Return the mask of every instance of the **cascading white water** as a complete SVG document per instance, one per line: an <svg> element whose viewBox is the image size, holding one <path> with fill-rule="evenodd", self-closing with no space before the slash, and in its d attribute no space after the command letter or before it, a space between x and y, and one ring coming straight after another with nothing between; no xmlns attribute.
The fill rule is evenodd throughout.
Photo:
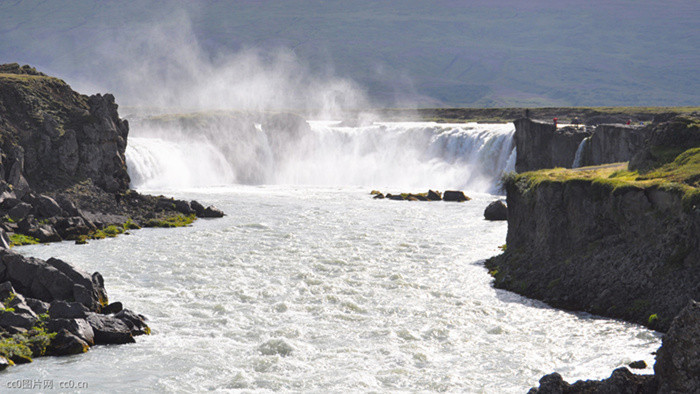
<svg viewBox="0 0 700 394"><path fill-rule="evenodd" d="M455 188L495 193L500 175L514 168L515 151L512 137L514 132L513 124L441 124L430 122L377 122L367 126L345 127L338 122L309 121L310 133L301 136L292 146L272 149L271 144L260 124L255 124L255 133L218 132L217 144L185 138L182 134L172 133L176 141L169 141L167 133L159 132L157 138L130 138L127 151L128 165L134 187L142 189L195 187L237 183L247 183L309 185L352 185L374 187L419 188ZM139 128L134 128L135 134L139 136Z"/></svg>
<svg viewBox="0 0 700 394"><path fill-rule="evenodd" d="M230 184L236 181L234 174L227 160L216 147L207 142L187 141L169 141L158 138L146 138L130 137L127 152L127 165L132 184L138 187L153 189L175 189Z"/></svg>
<svg viewBox="0 0 700 394"><path fill-rule="evenodd" d="M576 168L581 167L583 156L584 149L585 149L591 137L585 137L581 142L578 147L572 164L572 168Z"/></svg>

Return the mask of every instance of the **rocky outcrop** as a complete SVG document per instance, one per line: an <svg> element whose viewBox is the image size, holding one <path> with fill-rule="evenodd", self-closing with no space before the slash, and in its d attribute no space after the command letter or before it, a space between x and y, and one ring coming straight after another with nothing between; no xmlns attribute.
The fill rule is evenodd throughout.
<svg viewBox="0 0 700 394"><path fill-rule="evenodd" d="M516 130L514 136L517 153L515 168L517 172L523 172L546 168L563 167L570 169L580 143L584 138L589 137L591 133L582 129L571 127L557 128L554 124L534 120L527 118L521 118L514 121Z"/></svg>
<svg viewBox="0 0 700 394"><path fill-rule="evenodd" d="M660 119L653 126L653 134L644 150L657 153L660 158L652 160L655 171L641 174L628 172L622 166L581 171L547 170L509 177L505 181L508 209L507 249L503 255L492 258L486 263L495 278L495 285L567 309L584 311L643 324L662 331L668 329L672 319L690 299L700 299L700 161L700 151L696 148L680 152L696 143L700 148L700 124L697 117L679 116L668 119Z"/></svg>
<svg viewBox="0 0 700 394"><path fill-rule="evenodd" d="M100 231L109 226L116 226L107 236L130 229L142 227L185 225L198 217L222 217L224 213L214 207L205 207L195 201L190 202L142 195L128 189L129 181L124 156L129 129L128 121L119 118L113 95L95 95L88 97L75 92L62 80L47 76L30 67L9 64L0 66L0 219L0 240L6 233L12 243L51 242L105 237Z"/></svg>
<svg viewBox="0 0 700 394"><path fill-rule="evenodd" d="M516 166L516 172L523 172L556 167L571 168L574 164L579 167L629 161L644 148L656 125L666 120L665 116L660 116L653 125L642 126L636 125L612 124L603 124L584 128L570 127L555 128L553 124L525 119L519 119L514 122L516 129L514 137L517 149ZM577 161L577 151L579 156Z"/></svg>
<svg viewBox="0 0 700 394"><path fill-rule="evenodd" d="M557 372L544 376L539 380L540 386L529 391L530 394L551 394L618 393L695 393L700 392L700 304L692 300L674 320L657 353L657 359L654 367L655 375L634 375L625 367L616 369L609 378L598 381L594 380L578 381L573 384L568 384Z"/></svg>
<svg viewBox="0 0 700 394"><path fill-rule="evenodd" d="M594 128L591 136L587 141L582 152L580 166L588 166L628 161L637 153L642 150L651 133L652 127L646 127L632 126L617 124L603 124Z"/></svg>
<svg viewBox="0 0 700 394"><path fill-rule="evenodd" d="M443 193L438 191L430 190L425 193L407 193L395 194L387 193L386 195L374 189L370 194L373 195L373 199L387 199L401 201L443 201L462 202L471 200L471 198L465 195L463 191L448 190Z"/></svg>
<svg viewBox="0 0 700 394"><path fill-rule="evenodd" d="M666 393L695 393L700 392L700 303L693 301L675 318L667 334L663 339L663 343L657 354L657 359L654 370L659 382L659 392Z"/></svg>
<svg viewBox="0 0 700 394"><path fill-rule="evenodd" d="M0 348L0 364L5 357L15 363L31 361L31 357L47 355L65 355L85 352L91 346L98 344L114 344L134 342L134 336L151 333L143 317L121 307L115 308L109 304L102 276L97 272L90 275L75 268L62 260L52 258L46 261L34 258L27 258L6 249L0 249L0 339L11 338L16 350L4 354L5 348Z"/></svg>
<svg viewBox="0 0 700 394"><path fill-rule="evenodd" d="M46 76L32 69L15 65L3 65L0 71L0 132L3 136L2 147L2 165L4 172L0 176L5 182L26 189L25 183L34 190L51 190L67 186L81 180L90 179L98 186L110 192L126 191L129 184L124 155L129 128L128 122L119 118L114 98L111 94L87 96L76 93L62 80Z"/></svg>
<svg viewBox="0 0 700 394"><path fill-rule="evenodd" d="M580 310L647 325L660 330L666 330L672 319L691 298L700 298L700 208L684 209L680 192L653 187L645 189L631 187L615 189L608 184L585 180L546 182L530 185L525 180L511 181L506 182L508 213L507 249L504 254L487 261L487 266L495 276L495 286L548 302L554 306L572 310Z"/></svg>

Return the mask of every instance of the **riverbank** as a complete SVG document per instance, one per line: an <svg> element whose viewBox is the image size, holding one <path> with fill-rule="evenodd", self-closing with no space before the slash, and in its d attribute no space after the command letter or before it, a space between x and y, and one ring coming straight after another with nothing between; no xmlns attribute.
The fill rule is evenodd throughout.
<svg viewBox="0 0 700 394"><path fill-rule="evenodd" d="M88 239L101 239L144 227L184 227L199 217L223 217L223 212L211 206L205 207L196 201L185 201L159 196L148 196L129 189L130 179L126 169L125 156L129 124L119 117L114 97L108 94L87 97L74 91L62 80L48 76L28 66L7 64L0 67L0 303L0 371L10 365L31 362L34 357L84 353L92 345L132 343L134 336L151 333L144 317L124 308L120 302L109 303L102 276L97 272L89 275L58 259L43 260L24 257L9 250L10 246L71 240L84 245Z"/></svg>

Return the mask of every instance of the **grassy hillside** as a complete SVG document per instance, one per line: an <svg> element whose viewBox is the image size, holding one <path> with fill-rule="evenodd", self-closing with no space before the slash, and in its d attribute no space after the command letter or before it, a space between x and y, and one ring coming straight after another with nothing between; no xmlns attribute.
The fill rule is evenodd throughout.
<svg viewBox="0 0 700 394"><path fill-rule="evenodd" d="M128 34L139 27L162 24L173 32L189 24L202 51L213 57L234 53L242 48L289 48L316 73L332 73L355 80L363 85L377 106L420 107L460 106L481 107L699 105L697 69L700 59L697 1L664 3L649 0L612 2L598 1L524 2L509 0L475 3L409 0L398 3L373 1L335 2L293 0L281 2L156 1L98 2L85 0L48 2L23 0L0 2L0 60L30 63L70 80L82 81L119 94L125 82L111 78L113 65L104 55L120 51L125 43L140 39Z"/></svg>

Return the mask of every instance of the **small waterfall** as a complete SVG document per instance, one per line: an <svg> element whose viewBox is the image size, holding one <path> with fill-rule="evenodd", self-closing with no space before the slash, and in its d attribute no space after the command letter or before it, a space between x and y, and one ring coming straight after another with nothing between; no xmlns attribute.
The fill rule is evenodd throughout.
<svg viewBox="0 0 700 394"><path fill-rule="evenodd" d="M150 130L132 125L132 134L140 137L130 137L127 152L128 167L134 187L152 189L198 187L236 183L257 184L338 185L355 185L376 188L451 188L485 192L497 192L498 180L503 173L513 170L516 155L513 138L514 128L512 124L441 124L430 122L380 122L358 127L344 127L339 122L309 121L304 133L289 133L284 130L265 129L265 124L256 122L248 126L226 128L220 125L214 129L184 133L179 130Z"/></svg>
<svg viewBox="0 0 700 394"><path fill-rule="evenodd" d="M581 142L578 147L572 164L572 168L577 168L581 167L582 162L584 153L584 149L585 149L591 137L585 137Z"/></svg>

